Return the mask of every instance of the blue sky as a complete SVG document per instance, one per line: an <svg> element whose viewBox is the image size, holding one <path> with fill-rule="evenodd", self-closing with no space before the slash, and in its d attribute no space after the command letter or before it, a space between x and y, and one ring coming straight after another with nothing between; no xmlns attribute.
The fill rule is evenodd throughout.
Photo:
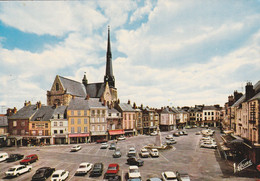
<svg viewBox="0 0 260 181"><path fill-rule="evenodd" d="M217 104L223 105L235 89L243 93L246 82L250 81L254 84L260 79L260 1L246 0L223 1L159 0L133 1L124 0L117 1L111 0L109 1L67 1L45 2L35 1L0 2L0 79L1 83L0 96L0 108L11 107L21 108L25 100L35 102L39 100L46 104L46 91L50 89L56 75L64 76L81 82L85 71L89 82L102 82L105 71L107 32L107 25L111 26L111 40L114 75L116 79L116 85L121 102L125 102L129 99L138 105L143 104L151 107L172 106L193 106L197 104L204 104L208 105Z"/></svg>

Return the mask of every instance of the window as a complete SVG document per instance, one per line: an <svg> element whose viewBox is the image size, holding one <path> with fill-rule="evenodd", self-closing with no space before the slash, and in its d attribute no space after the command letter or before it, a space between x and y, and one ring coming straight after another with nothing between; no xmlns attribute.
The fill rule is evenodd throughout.
<svg viewBox="0 0 260 181"><path fill-rule="evenodd" d="M12 133L14 135L18 134L17 133L17 130L13 130Z"/></svg>
<svg viewBox="0 0 260 181"><path fill-rule="evenodd" d="M111 113L107 114L111 117Z"/></svg>
<svg viewBox="0 0 260 181"><path fill-rule="evenodd" d="M87 113L87 110L84 110L84 114L86 117Z"/></svg>
<svg viewBox="0 0 260 181"><path fill-rule="evenodd" d="M32 128L35 128L35 123L32 123Z"/></svg>
<svg viewBox="0 0 260 181"><path fill-rule="evenodd" d="M60 130L60 134L63 134L65 132L62 130Z"/></svg>
<svg viewBox="0 0 260 181"><path fill-rule="evenodd" d="M87 124L87 119L85 117L84 122L84 124Z"/></svg>
<svg viewBox="0 0 260 181"><path fill-rule="evenodd" d="M81 124L81 119L78 119L77 124Z"/></svg>
<svg viewBox="0 0 260 181"><path fill-rule="evenodd" d="M204 114L205 115L207 115L206 111Z"/></svg>
<svg viewBox="0 0 260 181"><path fill-rule="evenodd" d="M21 135L25 135L25 130L21 130Z"/></svg>
<svg viewBox="0 0 260 181"><path fill-rule="evenodd" d="M54 130L54 134L57 134L57 130Z"/></svg>
<svg viewBox="0 0 260 181"><path fill-rule="evenodd" d="M102 110L102 114L105 115L105 110Z"/></svg>
<svg viewBox="0 0 260 181"><path fill-rule="evenodd" d="M74 119L71 119L71 124L74 125Z"/></svg>
<svg viewBox="0 0 260 181"><path fill-rule="evenodd" d="M57 126L57 122L54 122L54 126Z"/></svg>
<svg viewBox="0 0 260 181"><path fill-rule="evenodd" d="M95 114L95 110L92 110L91 113L92 116L96 115Z"/></svg>
<svg viewBox="0 0 260 181"><path fill-rule="evenodd" d="M103 116L102 121L103 122L105 122L105 118Z"/></svg>
<svg viewBox="0 0 260 181"><path fill-rule="evenodd" d="M47 130L45 130L45 136L48 136L49 135L49 131Z"/></svg>
<svg viewBox="0 0 260 181"><path fill-rule="evenodd" d="M59 91L59 83L56 83L56 91Z"/></svg>
<svg viewBox="0 0 260 181"><path fill-rule="evenodd" d="M81 127L77 127L77 132L80 133L81 133Z"/></svg>
<svg viewBox="0 0 260 181"><path fill-rule="evenodd" d="M100 122L100 118L98 116L97 121L98 122Z"/></svg>
<svg viewBox="0 0 260 181"><path fill-rule="evenodd" d="M58 119L60 119L60 114L58 114Z"/></svg>
<svg viewBox="0 0 260 181"><path fill-rule="evenodd" d="M25 121L22 121L21 124L22 127L26 126L25 125Z"/></svg>
<svg viewBox="0 0 260 181"><path fill-rule="evenodd" d="M95 118L93 116L91 119L92 124L93 123L95 122Z"/></svg>
<svg viewBox="0 0 260 181"><path fill-rule="evenodd" d="M102 129L104 132L105 130L105 126L103 124Z"/></svg>
<svg viewBox="0 0 260 181"><path fill-rule="evenodd" d="M34 137L36 135L36 131L33 131L31 132Z"/></svg>
<svg viewBox="0 0 260 181"><path fill-rule="evenodd" d="M95 129L95 126L93 124L92 126L92 131L96 130Z"/></svg>
<svg viewBox="0 0 260 181"><path fill-rule="evenodd" d="M74 112L75 111L71 110L71 115L74 116Z"/></svg>
<svg viewBox="0 0 260 181"><path fill-rule="evenodd" d="M48 123L45 123L45 128L48 128Z"/></svg>
<svg viewBox="0 0 260 181"><path fill-rule="evenodd" d="M212 112L212 115L214 115L214 112Z"/></svg>
<svg viewBox="0 0 260 181"><path fill-rule="evenodd" d="M100 125L98 125L97 131L100 131Z"/></svg>
<svg viewBox="0 0 260 181"><path fill-rule="evenodd" d="M208 115L210 115L210 112L208 112Z"/></svg>
<svg viewBox="0 0 260 181"><path fill-rule="evenodd" d="M13 127L16 127L17 125L17 121L13 121Z"/></svg>
<svg viewBox="0 0 260 181"><path fill-rule="evenodd" d="M100 110L97 110L98 117L100 114Z"/></svg>
<svg viewBox="0 0 260 181"><path fill-rule="evenodd" d="M75 131L74 127L71 127L71 133L75 133Z"/></svg>
<svg viewBox="0 0 260 181"><path fill-rule="evenodd" d="M39 136L42 136L43 132L42 130L39 130L38 133Z"/></svg>
<svg viewBox="0 0 260 181"><path fill-rule="evenodd" d="M60 122L60 126L63 126L63 122Z"/></svg>
<svg viewBox="0 0 260 181"><path fill-rule="evenodd" d="M80 116L81 115L81 111L79 111L81 110L77 111L77 115Z"/></svg>
<svg viewBox="0 0 260 181"><path fill-rule="evenodd" d="M87 133L88 131L87 127L84 127L84 132Z"/></svg>

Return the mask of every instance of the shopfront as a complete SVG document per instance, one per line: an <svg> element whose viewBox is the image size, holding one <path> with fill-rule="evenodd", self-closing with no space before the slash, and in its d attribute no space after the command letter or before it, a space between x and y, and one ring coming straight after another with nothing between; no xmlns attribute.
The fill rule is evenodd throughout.
<svg viewBox="0 0 260 181"><path fill-rule="evenodd" d="M92 131L91 134L91 142L97 142L99 140L108 140L108 133L105 131Z"/></svg>
<svg viewBox="0 0 260 181"><path fill-rule="evenodd" d="M88 143L90 139L90 134L88 133L81 133L75 134L76 133L72 134L69 134L68 137L69 137L68 140L68 144L73 144L84 143Z"/></svg>
<svg viewBox="0 0 260 181"><path fill-rule="evenodd" d="M113 140L117 139L120 135L124 135L125 133L123 129L119 129L117 130L108 130L109 135L109 139L112 140Z"/></svg>
<svg viewBox="0 0 260 181"><path fill-rule="evenodd" d="M67 144L68 142L68 135L64 134L57 134L53 135L53 139L52 137L53 142L50 144Z"/></svg>

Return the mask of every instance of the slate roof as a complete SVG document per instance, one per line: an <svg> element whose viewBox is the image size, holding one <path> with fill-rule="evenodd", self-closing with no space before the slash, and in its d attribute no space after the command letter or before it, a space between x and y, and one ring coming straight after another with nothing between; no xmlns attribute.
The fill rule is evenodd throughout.
<svg viewBox="0 0 260 181"><path fill-rule="evenodd" d="M10 119L28 119L32 117L37 111L36 105L29 105L27 106L26 106L17 111L17 113L7 118Z"/></svg>
<svg viewBox="0 0 260 181"><path fill-rule="evenodd" d="M130 112L134 112L135 111L130 104L126 103L121 103L118 105L122 111Z"/></svg>
<svg viewBox="0 0 260 181"><path fill-rule="evenodd" d="M90 98L88 101L89 107L92 108L107 108L107 107L103 105L103 103L99 101L99 98Z"/></svg>
<svg viewBox="0 0 260 181"><path fill-rule="evenodd" d="M249 100L251 101L252 100L256 100L256 99L260 100L260 92L258 93L254 96L254 97Z"/></svg>
<svg viewBox="0 0 260 181"><path fill-rule="evenodd" d="M0 116L0 127L7 127L8 125L8 121L7 116Z"/></svg>
<svg viewBox="0 0 260 181"><path fill-rule="evenodd" d="M109 107L108 112L109 113L118 113L120 112L115 109L116 108L111 108L111 110Z"/></svg>
<svg viewBox="0 0 260 181"><path fill-rule="evenodd" d="M72 99L71 100L69 104L68 109L69 110L86 110L90 109L87 99L86 101L85 98L74 97L76 98Z"/></svg>
<svg viewBox="0 0 260 181"><path fill-rule="evenodd" d="M60 76L59 77L59 78L65 90L67 90L67 94L68 92L69 94L81 97L86 97L86 91L85 86L81 83L64 77Z"/></svg>
<svg viewBox="0 0 260 181"><path fill-rule="evenodd" d="M204 105L203 110L217 110L219 109L214 106L205 106Z"/></svg>
<svg viewBox="0 0 260 181"><path fill-rule="evenodd" d="M55 109L53 114L58 115L56 114L60 114L60 115L65 113L67 108L67 106L59 106Z"/></svg>
<svg viewBox="0 0 260 181"><path fill-rule="evenodd" d="M41 108L39 108L32 118L31 121L49 121L52 117L54 112L54 108L51 106L43 106L42 104ZM39 118L40 118L40 120L36 120Z"/></svg>
<svg viewBox="0 0 260 181"><path fill-rule="evenodd" d="M172 111L167 107L165 108L161 111L161 113L166 114L175 113Z"/></svg>
<svg viewBox="0 0 260 181"><path fill-rule="evenodd" d="M87 84L86 89L87 94L91 97L89 98L100 98L105 90L105 83L90 83L92 84Z"/></svg>

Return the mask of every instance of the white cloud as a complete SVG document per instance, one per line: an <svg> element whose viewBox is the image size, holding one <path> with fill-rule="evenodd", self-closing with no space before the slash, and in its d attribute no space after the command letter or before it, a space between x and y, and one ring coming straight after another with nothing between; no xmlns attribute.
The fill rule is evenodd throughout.
<svg viewBox="0 0 260 181"><path fill-rule="evenodd" d="M152 4L151 0L146 0L144 6L137 9L136 10L130 18L130 23L132 23L138 20L143 18L143 16L147 15L151 12L152 8Z"/></svg>

